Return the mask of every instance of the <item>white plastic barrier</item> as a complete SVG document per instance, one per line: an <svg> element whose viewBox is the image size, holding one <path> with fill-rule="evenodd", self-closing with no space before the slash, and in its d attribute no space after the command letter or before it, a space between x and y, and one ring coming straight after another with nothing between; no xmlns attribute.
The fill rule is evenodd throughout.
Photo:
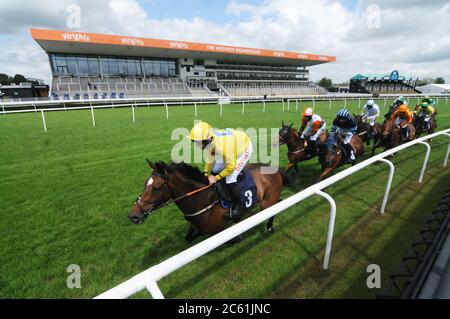
<svg viewBox="0 0 450 319"><path fill-rule="evenodd" d="M417 139L372 157L332 176L248 218L178 254L154 266L96 297L100 299L110 299L127 298L140 291L146 288L154 298L164 298L164 297L157 284L159 280L187 264L193 261L238 236L309 197L316 195L323 197L330 203L331 208L324 259L323 264L323 269L328 269L331 252L335 219L336 215L336 205L333 198L328 194L322 191L327 187L355 173L376 162L382 162L387 163L390 167L390 172L386 189L380 211L383 215L386 206L388 197L394 174L394 164L384 158L414 145L421 144L426 145L427 150L418 182L421 183L424 175L430 152L430 146L424 141L442 135L450 137L450 128L442 131ZM444 167L446 167L450 150L450 142L449 144L444 162Z"/></svg>

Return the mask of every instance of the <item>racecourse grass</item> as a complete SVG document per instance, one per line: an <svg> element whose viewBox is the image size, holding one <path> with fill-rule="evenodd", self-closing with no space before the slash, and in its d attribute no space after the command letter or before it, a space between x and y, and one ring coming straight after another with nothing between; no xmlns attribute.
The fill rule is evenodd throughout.
<svg viewBox="0 0 450 319"><path fill-rule="evenodd" d="M163 107L140 107L136 109L136 123L132 123L131 109L127 108L95 110L96 128L92 127L90 111L46 112L48 132L44 134L40 113L0 116L0 203L0 298L91 298L206 238L201 238L190 244L183 239L188 225L174 205L156 212L143 225L135 226L128 221L127 214L150 172L144 158L169 161L172 147L180 140L171 140L172 130L179 127L191 128L194 120L194 107L185 105L169 107L169 121ZM275 220L275 233L267 234L262 224L244 234L244 240L237 244L223 246L161 280L159 285L167 298L372 298L381 293L380 289L369 290L366 286L366 266L373 263L381 265L384 287L389 284L388 275L395 269L443 194L450 187L449 168L443 169L442 164L449 138L439 137L431 142L432 151L423 184L417 182L425 150L420 144L398 154L393 159L396 170L385 216L379 214L389 168L384 164L374 165L326 189L337 201L335 233L329 271L321 270L329 215L329 204L320 197L313 197L278 215ZM282 112L282 103L267 103L266 112L262 112L262 103L245 104L245 116L242 115L242 105L225 105L222 118L217 105L198 106L198 119L207 120L216 127L277 128L282 122L300 124L300 111L309 104L301 103L296 113L294 102ZM300 165L300 174L294 186L283 190L282 197L287 197L311 185L320 173L320 164L314 159ZM67 267L70 263L81 266L81 289L68 289L66 285ZM318 102L315 110L326 119L329 125L339 107L338 103ZM439 130L450 127L450 105L439 101ZM280 150L281 167L287 166L286 149L284 145ZM348 103L349 110L359 114L359 102ZM143 290L136 298L148 298L149 294ZM368 150L362 159L370 157Z"/></svg>

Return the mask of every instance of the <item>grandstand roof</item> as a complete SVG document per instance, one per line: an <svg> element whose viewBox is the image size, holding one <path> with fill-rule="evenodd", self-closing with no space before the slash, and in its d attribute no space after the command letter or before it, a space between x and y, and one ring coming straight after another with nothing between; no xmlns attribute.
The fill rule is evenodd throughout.
<svg viewBox="0 0 450 319"><path fill-rule="evenodd" d="M260 49L239 47L223 45L156 39L115 35L97 34L90 33L55 30L31 29L32 38L47 52L55 53L111 55L148 57L210 59L240 62L288 64L303 66L308 66L337 61L336 57L332 56Z"/></svg>

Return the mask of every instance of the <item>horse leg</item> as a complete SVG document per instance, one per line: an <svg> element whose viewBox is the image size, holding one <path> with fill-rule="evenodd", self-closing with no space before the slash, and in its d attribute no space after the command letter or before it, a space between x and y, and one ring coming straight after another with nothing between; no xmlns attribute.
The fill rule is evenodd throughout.
<svg viewBox="0 0 450 319"><path fill-rule="evenodd" d="M295 164L292 162L290 162L286 168L285 171L285 173L288 173L292 168L292 166L293 168Z"/></svg>
<svg viewBox="0 0 450 319"><path fill-rule="evenodd" d="M325 168L321 174L318 179L315 183L317 183L323 180L333 171L333 167L328 167L326 168Z"/></svg>
<svg viewBox="0 0 450 319"><path fill-rule="evenodd" d="M188 229L187 233L185 237L186 241L190 243L191 242L195 239L200 236L200 234L196 228L191 224L190 225Z"/></svg>
<svg viewBox="0 0 450 319"><path fill-rule="evenodd" d="M297 161L294 165L294 168L297 174L299 173L298 163Z"/></svg>

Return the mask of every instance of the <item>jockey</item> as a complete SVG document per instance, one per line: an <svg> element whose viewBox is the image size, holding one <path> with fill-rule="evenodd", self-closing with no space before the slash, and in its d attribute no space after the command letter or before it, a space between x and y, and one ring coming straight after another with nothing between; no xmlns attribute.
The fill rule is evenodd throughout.
<svg viewBox="0 0 450 319"><path fill-rule="evenodd" d="M339 133L343 138L343 145L345 153L347 158L346 163L353 162L356 160L352 146L350 144L351 139L357 130L357 125L355 120L351 114L345 108L338 111L336 119L333 121L333 125L331 131L335 142Z"/></svg>
<svg viewBox="0 0 450 319"><path fill-rule="evenodd" d="M326 132L326 124L324 120L318 115L313 113L312 108L307 108L304 112L302 118L302 124L300 130L302 139L306 139L309 142L308 145L311 144L311 150L315 149L316 142L318 138L321 134Z"/></svg>
<svg viewBox="0 0 450 319"><path fill-rule="evenodd" d="M211 185L224 178L235 204L230 214L229 218L233 220L239 219L242 215L245 209L242 205L240 190L237 183L238 176L244 168L251 156L253 151L252 142L246 133L232 129L227 129L213 130L209 124L205 122L199 122L193 128L188 136L190 140L207 152L206 163L204 167L204 171Z"/></svg>
<svg viewBox="0 0 450 319"><path fill-rule="evenodd" d="M409 135L408 123L412 123L412 113L407 106L408 105L402 104L394 113L392 117L392 119L397 127L401 127L402 131L402 141L405 142Z"/></svg>
<svg viewBox="0 0 450 319"><path fill-rule="evenodd" d="M391 118L392 114L402 105L407 105L407 101L406 100L403 96L399 96L394 102L394 103L391 107L390 105L389 112L384 116L388 119Z"/></svg>
<svg viewBox="0 0 450 319"><path fill-rule="evenodd" d="M421 117L423 117L425 124L425 128L428 132L431 127L431 123L432 117L435 112L435 109L430 105L426 102L422 102L419 109L416 112L416 116Z"/></svg>
<svg viewBox="0 0 450 319"><path fill-rule="evenodd" d="M369 124L368 135L369 138L372 137L373 128L378 117L380 113L380 110L378 105L376 105L373 99L367 101L366 105L364 107L362 114L362 121L363 123L367 123Z"/></svg>
<svg viewBox="0 0 450 319"><path fill-rule="evenodd" d="M425 96L422 100L422 102L425 102L429 104L427 105L434 107L436 102L435 100L430 98L429 96Z"/></svg>

